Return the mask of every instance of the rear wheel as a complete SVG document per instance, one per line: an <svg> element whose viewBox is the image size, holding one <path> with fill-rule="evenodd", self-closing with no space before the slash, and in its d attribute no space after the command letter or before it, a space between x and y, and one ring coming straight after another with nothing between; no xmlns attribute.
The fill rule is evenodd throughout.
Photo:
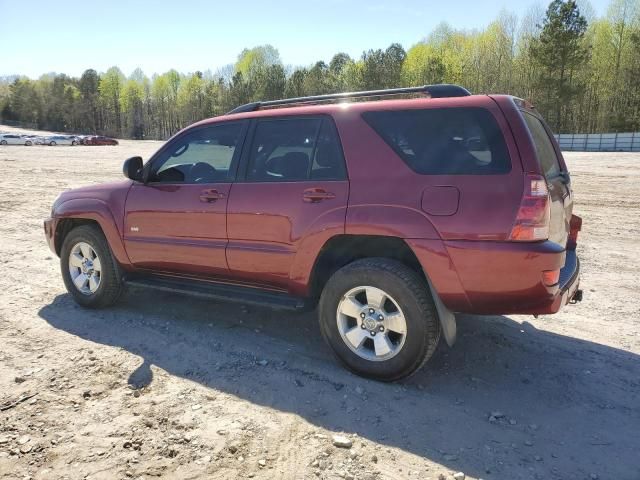
<svg viewBox="0 0 640 480"><path fill-rule="evenodd" d="M2 140L1 142L0 140L0 144L3 145L7 145L7 141L6 140Z"/></svg>
<svg viewBox="0 0 640 480"><path fill-rule="evenodd" d="M56 144L56 142L54 141L52 141L50 142L49 143L50 146L55 146Z"/></svg>
<svg viewBox="0 0 640 480"><path fill-rule="evenodd" d="M366 377L384 381L393 381L412 375L433 355L440 338L440 326L436 310L426 282L414 271L397 261L383 258L371 258L356 261L337 271L328 281L321 296L319 307L319 315L322 334L340 361L353 372Z"/></svg>
<svg viewBox="0 0 640 480"><path fill-rule="evenodd" d="M25 146L31 146L32 144L32 142L30 141L26 141L25 144Z"/></svg>
<svg viewBox="0 0 640 480"><path fill-rule="evenodd" d="M74 228L66 237L63 243L60 256L62 276L67 289L77 303L88 308L100 308L109 306L116 302L122 291L122 282L118 266L101 231L97 227L86 225Z"/></svg>
<svg viewBox="0 0 640 480"><path fill-rule="evenodd" d="M78 144L75 140L73 141L72 141L71 145L74 146L76 146Z"/></svg>

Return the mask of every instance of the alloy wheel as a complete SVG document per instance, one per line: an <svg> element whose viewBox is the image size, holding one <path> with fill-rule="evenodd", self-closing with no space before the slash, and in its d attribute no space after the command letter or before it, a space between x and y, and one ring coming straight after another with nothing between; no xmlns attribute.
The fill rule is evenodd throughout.
<svg viewBox="0 0 640 480"><path fill-rule="evenodd" d="M94 249L87 242L79 242L73 246L70 253L68 263L70 275L74 285L80 292L86 295L94 294L98 290L101 280L101 261Z"/></svg>
<svg viewBox="0 0 640 480"><path fill-rule="evenodd" d="M405 342L407 334L407 323L403 312L399 305L391 295L378 288L370 286L358 286L348 291L339 302L337 310L337 324L340 335L347 346L361 358L371 361L383 361L394 357L400 352Z"/></svg>

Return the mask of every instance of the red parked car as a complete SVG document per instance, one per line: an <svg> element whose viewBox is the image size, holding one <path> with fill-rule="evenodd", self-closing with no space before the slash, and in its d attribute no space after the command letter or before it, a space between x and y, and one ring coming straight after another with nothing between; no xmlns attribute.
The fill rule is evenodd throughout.
<svg viewBox="0 0 640 480"><path fill-rule="evenodd" d="M104 136L90 136L85 138L83 144L86 145L107 145L111 146L118 145L118 141L112 138Z"/></svg>
<svg viewBox="0 0 640 480"><path fill-rule="evenodd" d="M67 191L55 200L51 218L44 222L49 247L60 256L63 280L74 299L83 307L104 307L115 303L126 283L287 309L318 308L321 331L338 358L354 373L389 382L412 374L432 356L442 335L450 346L456 338L456 314L550 314L581 298L576 243L582 220L574 215L570 177L558 146L540 115L525 101L506 95L471 95L458 85L433 86L311 97L247 104L223 116L202 121L174 135L144 166L141 157L129 158L124 165L125 181ZM327 103L358 97L388 96L420 92L430 97L347 103Z"/></svg>

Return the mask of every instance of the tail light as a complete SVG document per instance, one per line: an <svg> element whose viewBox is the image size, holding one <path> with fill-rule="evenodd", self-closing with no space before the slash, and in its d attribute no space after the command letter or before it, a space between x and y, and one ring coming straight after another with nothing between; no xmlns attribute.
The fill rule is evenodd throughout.
<svg viewBox="0 0 640 480"><path fill-rule="evenodd" d="M578 232L581 230L582 220L580 216L572 215L570 222L570 230L568 239L567 244L567 250L575 250L577 245Z"/></svg>
<svg viewBox="0 0 640 480"><path fill-rule="evenodd" d="M548 239L549 234L550 214L550 199L546 181L543 176L530 174L526 176L525 189L517 215L510 234L510 240L517 241L535 241Z"/></svg>
<svg viewBox="0 0 640 480"><path fill-rule="evenodd" d="M560 273L560 269L557 269L553 270L543 271L542 274L543 283L547 286L551 286L556 285L559 281Z"/></svg>

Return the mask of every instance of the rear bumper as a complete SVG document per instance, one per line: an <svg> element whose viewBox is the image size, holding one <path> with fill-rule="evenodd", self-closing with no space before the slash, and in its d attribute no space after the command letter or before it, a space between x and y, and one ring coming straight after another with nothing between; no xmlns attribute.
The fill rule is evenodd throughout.
<svg viewBox="0 0 640 480"><path fill-rule="evenodd" d="M560 272L559 290L552 303L541 311L534 311L535 314L554 313L558 312L563 306L572 301L576 302L582 300L582 292L579 288L580 280L580 262L575 250L568 250L566 253L565 265Z"/></svg>
<svg viewBox="0 0 640 480"><path fill-rule="evenodd" d="M452 311L475 314L552 314L571 301L579 290L580 274L580 264L575 250L566 250L559 244L549 241L532 243L481 241L444 241L444 251L437 255L426 256L424 248L418 248L423 241L408 241L445 305ZM548 287L543 281L542 272L560 269L560 278L557 284Z"/></svg>
<svg viewBox="0 0 640 480"><path fill-rule="evenodd" d="M547 241L533 244L509 242L502 243L484 242L454 242L446 245L469 300L472 310L468 313L485 314L552 314L557 312L575 296L579 288L580 276L580 264L575 250L566 250L554 242ZM560 278L557 284L550 286L545 285L542 278L542 271L560 269Z"/></svg>

